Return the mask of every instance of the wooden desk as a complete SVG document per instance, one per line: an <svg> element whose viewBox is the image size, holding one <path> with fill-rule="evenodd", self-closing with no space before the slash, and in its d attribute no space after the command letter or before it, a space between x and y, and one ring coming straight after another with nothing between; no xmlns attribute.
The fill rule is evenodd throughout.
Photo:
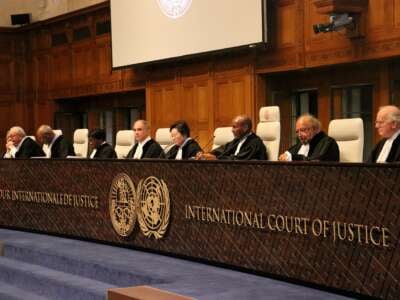
<svg viewBox="0 0 400 300"><path fill-rule="evenodd" d="M400 253L399 249L400 211L400 169L398 165L300 163L176 161L123 161L57 160L33 159L29 160L0 160L0 226L25 229L107 242L218 263L328 287L389 299L400 299ZM113 226L112 217L121 220L128 215L133 219L125 223L119 235ZM126 177L132 181L133 192L126 188ZM170 202L169 211L165 200L169 197ZM129 197L137 202L128 205ZM160 226L152 231L149 225Z"/></svg>

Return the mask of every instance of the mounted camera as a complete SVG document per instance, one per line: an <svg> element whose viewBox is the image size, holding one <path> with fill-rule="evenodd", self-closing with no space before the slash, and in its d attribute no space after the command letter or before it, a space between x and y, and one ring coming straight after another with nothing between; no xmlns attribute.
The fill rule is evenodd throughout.
<svg viewBox="0 0 400 300"><path fill-rule="evenodd" d="M347 13L344 13L340 14L331 14L330 17L330 22L325 24L317 24L313 25L313 29L316 35L317 34L323 32L327 32L338 31L345 28L348 29L354 29L355 25L354 20L354 18Z"/></svg>

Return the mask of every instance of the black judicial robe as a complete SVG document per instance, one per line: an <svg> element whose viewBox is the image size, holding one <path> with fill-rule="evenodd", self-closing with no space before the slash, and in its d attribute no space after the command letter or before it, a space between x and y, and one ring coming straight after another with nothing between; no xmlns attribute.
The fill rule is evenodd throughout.
<svg viewBox="0 0 400 300"><path fill-rule="evenodd" d="M336 161L338 162L340 158L339 149L336 141L321 131L312 138L309 144L310 144L309 152L307 158L306 156L297 154L302 145L300 141L296 144L287 150L291 153L293 162L294 161Z"/></svg>
<svg viewBox="0 0 400 300"><path fill-rule="evenodd" d="M218 159L237 160L267 160L268 158L266 148L262 140L255 134L251 133L246 139L242 145L238 154L234 156L237 146L240 142L240 138L236 138L230 142L225 145L213 150L211 153L215 155Z"/></svg>
<svg viewBox="0 0 400 300"><path fill-rule="evenodd" d="M23 158L38 157L45 156L45 154L41 147L32 139L28 136L22 143L19 148L15 155L15 158Z"/></svg>
<svg viewBox="0 0 400 300"><path fill-rule="evenodd" d="M186 143L182 149L182 160L191 159L189 158L195 157L198 152L202 151L202 150L198 143L193 139L191 139ZM175 159L176 156L179 149L179 146L175 145L166 153L166 158L169 159Z"/></svg>
<svg viewBox="0 0 400 300"><path fill-rule="evenodd" d="M142 154L141 159L146 158L164 158L165 156L164 152L162 148L159 143L152 139L148 140L143 147L143 151ZM137 142L128 153L127 158L132 159L133 159L135 153L138 146Z"/></svg>
<svg viewBox="0 0 400 300"><path fill-rule="evenodd" d="M110 144L106 143L104 143L98 147L93 159L116 159L117 157L117 155L114 149Z"/></svg>
<svg viewBox="0 0 400 300"><path fill-rule="evenodd" d="M386 162L400 162L400 134L393 142L391 149L387 158ZM370 156L367 161L367 162L371 163L375 163L380 154L385 143L387 139L381 139L377 144L372 151Z"/></svg>
<svg viewBox="0 0 400 300"><path fill-rule="evenodd" d="M75 156L75 154L73 146L67 139L65 139L63 135L60 135L54 142L51 148L51 158L65 158L68 156Z"/></svg>

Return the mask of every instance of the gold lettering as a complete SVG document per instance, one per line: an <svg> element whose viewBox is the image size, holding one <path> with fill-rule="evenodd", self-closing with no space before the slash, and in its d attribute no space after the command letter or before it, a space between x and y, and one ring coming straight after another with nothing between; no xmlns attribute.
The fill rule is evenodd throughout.
<svg viewBox="0 0 400 300"><path fill-rule="evenodd" d="M241 226L243 225L243 219L244 221L243 212L241 211L237 211L239 212L236 212L234 220L235 220L236 224L236 225ZM240 215L240 219L239 217Z"/></svg>
<svg viewBox="0 0 400 300"><path fill-rule="evenodd" d="M272 215L268 215L267 222L268 227L271 231L275 231L275 227L274 229L271 224L272 224L271 222L271 218L274 218L275 221L276 219L274 214L270 214Z"/></svg>
<svg viewBox="0 0 400 300"><path fill-rule="evenodd" d="M290 229L289 226L288 218L286 215L284 219L285 221L285 227L287 232L289 233L293 231L293 217L289 217L290 219Z"/></svg>
<svg viewBox="0 0 400 300"><path fill-rule="evenodd" d="M388 239L390 238L390 233L388 229L388 228L383 227L382 230L382 241L383 247L388 247L390 246L389 243Z"/></svg>
<svg viewBox="0 0 400 300"><path fill-rule="evenodd" d="M314 236L320 236L322 232L322 223L320 219L315 219L314 221L313 219L312 226L312 232ZM317 232L316 225L317 223L318 225L318 230Z"/></svg>
<svg viewBox="0 0 400 300"><path fill-rule="evenodd" d="M370 230L370 239L373 244L377 246L381 245L380 244L380 239L378 239L378 243L374 238L374 231L377 231L378 232L377 235L379 234L380 236L380 228L376 226L372 226Z"/></svg>
<svg viewBox="0 0 400 300"><path fill-rule="evenodd" d="M325 239L327 236L328 231L329 233L329 221L325 220L323 222L323 235Z"/></svg>
<svg viewBox="0 0 400 300"><path fill-rule="evenodd" d="M260 224L258 220L257 214L256 212L253 216L253 221L252 226L256 228L260 229ZM261 215L261 221L262 219L262 213Z"/></svg>
<svg viewBox="0 0 400 300"><path fill-rule="evenodd" d="M265 229L265 227L263 219L263 213L260 213L260 229Z"/></svg>
<svg viewBox="0 0 400 300"><path fill-rule="evenodd" d="M225 214L225 210L221 210L221 223L223 223L227 224L227 222Z"/></svg>
<svg viewBox="0 0 400 300"><path fill-rule="evenodd" d="M250 226L251 228L252 224L251 218L252 214L247 212L244 212L244 225L246 226ZM253 216L255 216L256 218L257 214L255 212Z"/></svg>
<svg viewBox="0 0 400 300"><path fill-rule="evenodd" d="M207 207L206 210L207 221L210 222L214 222L212 218L211 212L211 208L209 207Z"/></svg>
<svg viewBox="0 0 400 300"><path fill-rule="evenodd" d="M214 220L216 220L216 222L220 222L220 220L219 209L215 210L217 209L213 208L213 212Z"/></svg>
<svg viewBox="0 0 400 300"><path fill-rule="evenodd" d="M354 233L353 228L354 224L350 223L349 225L348 223L348 236L347 240L351 242L352 241L354 240Z"/></svg>
<svg viewBox="0 0 400 300"><path fill-rule="evenodd" d="M280 215L279 214L276 218L276 226L277 230L281 232L282 231L284 230L284 217ZM278 224L279 222L280 220L280 224Z"/></svg>
<svg viewBox="0 0 400 300"><path fill-rule="evenodd" d="M361 229L362 225L358 224L354 224L354 225L357 229L357 237L358 243L362 244L360 243L362 243L361 238Z"/></svg>

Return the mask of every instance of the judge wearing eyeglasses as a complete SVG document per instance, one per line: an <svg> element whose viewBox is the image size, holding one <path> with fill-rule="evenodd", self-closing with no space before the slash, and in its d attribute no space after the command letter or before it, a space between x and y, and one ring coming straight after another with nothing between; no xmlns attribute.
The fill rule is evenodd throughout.
<svg viewBox="0 0 400 300"><path fill-rule="evenodd" d="M400 162L400 110L397 106L389 105L380 108L377 114L375 125L378 133L382 138L374 148L371 153L368 162L373 163L383 163Z"/></svg>
<svg viewBox="0 0 400 300"><path fill-rule="evenodd" d="M335 140L324 133L321 129L320 121L310 114L306 114L301 116L300 116L296 122L296 132L298 139L297 143L279 156L279 161L339 161L339 149Z"/></svg>

